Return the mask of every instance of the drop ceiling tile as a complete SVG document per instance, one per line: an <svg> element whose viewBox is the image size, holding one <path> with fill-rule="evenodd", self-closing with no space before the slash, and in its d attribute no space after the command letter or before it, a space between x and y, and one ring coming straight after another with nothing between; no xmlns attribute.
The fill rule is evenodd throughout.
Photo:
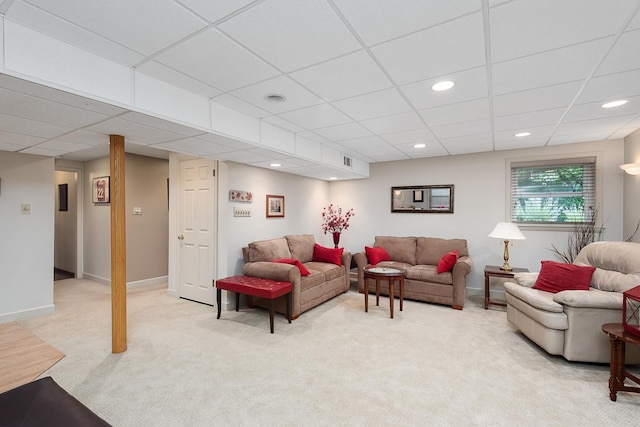
<svg viewBox="0 0 640 427"><path fill-rule="evenodd" d="M433 127L431 129L438 139L460 137L470 135L482 134L491 131L491 124L489 119L484 119L467 122L455 123L455 124Z"/></svg>
<svg viewBox="0 0 640 427"><path fill-rule="evenodd" d="M210 22L215 22L239 10L253 2L253 0L219 0L213 1L191 0L181 0L181 3L205 19Z"/></svg>
<svg viewBox="0 0 640 427"><path fill-rule="evenodd" d="M367 120L362 121L361 124L365 127L378 135L382 135L401 132L415 129L424 128L425 124L415 112L411 111L411 112L404 113Z"/></svg>
<svg viewBox="0 0 640 427"><path fill-rule="evenodd" d="M62 150L57 150L42 148L38 146L34 146L36 147L31 147L20 151L21 153L46 156L53 157L60 156L67 153L66 151Z"/></svg>
<svg viewBox="0 0 640 427"><path fill-rule="evenodd" d="M494 132L494 140L497 148L498 144L500 144L505 148L507 145L515 147L517 144L521 144L523 147L528 146L538 146L546 144L552 135L556 125L550 125L546 126L528 127L525 129L532 134L525 137L514 137L515 132L511 130L507 131L498 131Z"/></svg>
<svg viewBox="0 0 640 427"><path fill-rule="evenodd" d="M496 96L493 97L493 110L496 117L557 108L569 106L580 90L582 83L580 80L575 82L567 83Z"/></svg>
<svg viewBox="0 0 640 427"><path fill-rule="evenodd" d="M163 52L156 56L155 60L190 77L223 91L228 91L276 76L280 73L269 65L226 37L215 29L212 28ZM224 64L220 62L224 57Z"/></svg>
<svg viewBox="0 0 640 427"><path fill-rule="evenodd" d="M44 141L44 138L4 131L2 130L0 133L0 144L5 144L14 147L22 148L27 147L38 144Z"/></svg>
<svg viewBox="0 0 640 427"><path fill-rule="evenodd" d="M72 142L57 140L46 141L40 144L35 147L49 150L62 151L66 153L73 152L86 149L90 147L89 145Z"/></svg>
<svg viewBox="0 0 640 427"><path fill-rule="evenodd" d="M483 66L470 70L443 75L438 77L402 86L400 88L415 109L419 110L483 98L488 97L487 74L486 67ZM439 92L433 91L431 88L434 83L443 80L450 80L455 82L456 84L453 88L447 91Z"/></svg>
<svg viewBox="0 0 640 427"><path fill-rule="evenodd" d="M230 94L247 102L271 113L275 114L298 109L323 103L323 100L313 94L287 76L280 76L230 92ZM274 95L274 94L286 96L285 102L271 102L264 99L268 95Z"/></svg>
<svg viewBox="0 0 640 427"><path fill-rule="evenodd" d="M335 3L354 29L367 45L372 45L413 32L436 25L468 13L480 10L480 3L476 0L458 0L451 2L422 2L418 1L404 2L400 7L396 1L384 1L372 2L364 0L336 0Z"/></svg>
<svg viewBox="0 0 640 427"><path fill-rule="evenodd" d="M614 133L610 135L608 139L622 139L626 137L637 130L639 129L636 127L629 127L627 128L621 129Z"/></svg>
<svg viewBox="0 0 640 427"><path fill-rule="evenodd" d="M403 144L395 145L395 149L396 148L405 154L409 157L414 159L419 158L432 157L443 156L447 155L447 153L443 146L437 141L431 141L425 142L426 146L423 148L414 148L415 143Z"/></svg>
<svg viewBox="0 0 640 427"><path fill-rule="evenodd" d="M321 143L326 143L330 142L328 139L320 135L314 131L315 132L308 131L304 131L296 134L296 135L309 140L313 142Z"/></svg>
<svg viewBox="0 0 640 427"><path fill-rule="evenodd" d="M393 88L334 102L333 105L348 115L356 120L364 120L396 114L410 111L411 108L400 94L395 88Z"/></svg>
<svg viewBox="0 0 640 427"><path fill-rule="evenodd" d="M334 141L338 141L370 136L373 134L358 123L348 123L321 129L316 129L315 132L328 139Z"/></svg>
<svg viewBox="0 0 640 427"><path fill-rule="evenodd" d="M563 135L554 135L549 141L548 145L556 145L576 143L585 142L606 140L613 132L611 131L595 131L593 132L575 133L571 133Z"/></svg>
<svg viewBox="0 0 640 427"><path fill-rule="evenodd" d="M631 71L620 73L596 77L591 79L576 102L579 103L585 103L602 101L604 102L632 96L640 96L640 69Z"/></svg>
<svg viewBox="0 0 640 427"><path fill-rule="evenodd" d="M156 0L152 7L147 0L111 0L107 2L79 0L72 0L51 2L47 0L27 0L30 4L85 29L145 55L150 55L204 27L206 23L175 2L167 0Z"/></svg>
<svg viewBox="0 0 640 427"><path fill-rule="evenodd" d="M481 13L475 13L447 23L376 46L370 49L398 85L406 84L458 71L485 65L484 37Z"/></svg>
<svg viewBox="0 0 640 427"><path fill-rule="evenodd" d="M622 34L620 38L614 46L596 72L596 76L616 73L633 70L640 68L640 55L637 54L640 52L640 29Z"/></svg>
<svg viewBox="0 0 640 427"><path fill-rule="evenodd" d="M20 150L24 148L26 146L20 145L16 145L4 142L1 136L0 137L0 150L2 151L6 151L15 152Z"/></svg>
<svg viewBox="0 0 640 427"><path fill-rule="evenodd" d="M636 115L631 115L627 116L619 116L585 121L564 123L559 126L554 134L554 138L559 136L583 133L596 133L609 131L608 134L621 128L627 127L629 123Z"/></svg>
<svg viewBox="0 0 640 427"><path fill-rule="evenodd" d="M351 122L352 120L344 114L329 104L322 104L280 114L280 116L299 125L308 130L318 129Z"/></svg>
<svg viewBox="0 0 640 427"><path fill-rule="evenodd" d="M58 140L72 142L76 143L90 146L107 145L109 144L109 135L92 132L86 130L80 129L61 136L57 138Z"/></svg>
<svg viewBox="0 0 640 427"><path fill-rule="evenodd" d="M443 139L440 141L448 152L453 155L474 153L492 151L493 149L493 142L491 134L482 134L478 135L473 135L453 138Z"/></svg>
<svg viewBox="0 0 640 427"><path fill-rule="evenodd" d="M2 123L2 130L9 132L43 138L54 138L58 136L69 132L73 130L73 128L44 122L16 117L0 114L0 123ZM0 103L1 106L5 103Z"/></svg>
<svg viewBox="0 0 640 427"><path fill-rule="evenodd" d="M30 28L81 48L89 52L99 52L98 55L102 57L123 65L132 66L144 59L143 55L125 45L114 42L93 32L44 11L25 2L15 1L11 6L6 16L18 22L26 22Z"/></svg>
<svg viewBox="0 0 640 427"><path fill-rule="evenodd" d="M633 30L640 29L640 11L638 12L637 12L635 16L629 24L627 30Z"/></svg>
<svg viewBox="0 0 640 427"><path fill-rule="evenodd" d="M241 151L237 151L215 154L215 158L219 160L233 161L241 163L253 163L257 162L270 160L276 157L275 153L272 155L266 155L263 153L256 150L245 150Z"/></svg>
<svg viewBox="0 0 640 427"><path fill-rule="evenodd" d="M419 112L422 117L430 127L447 125L459 122L463 122L489 118L489 105L488 98L475 99L477 100L468 101L447 105L419 110Z"/></svg>
<svg viewBox="0 0 640 427"><path fill-rule="evenodd" d="M423 142L430 141L436 139L432 132L425 128L408 131L384 135L382 138L389 143L393 145L398 145L410 143Z"/></svg>
<svg viewBox="0 0 640 427"><path fill-rule="evenodd" d="M554 108L556 109L543 110L498 117L494 117L494 131L498 132L510 130L510 134L521 132L530 131L529 129L534 127L557 124L566 110L566 108Z"/></svg>
<svg viewBox="0 0 640 427"><path fill-rule="evenodd" d="M546 140L538 139L530 139L532 140L520 141L514 140L510 140L503 142L497 142L496 140L495 146L495 150L502 150L521 149L526 148L541 147L546 144Z"/></svg>
<svg viewBox="0 0 640 427"><path fill-rule="evenodd" d="M222 93L219 89L198 80L158 62L153 60L146 62L135 69L135 72L144 74L177 87L208 98L212 98Z"/></svg>
<svg viewBox="0 0 640 427"><path fill-rule="evenodd" d="M340 145L348 149L349 150L362 151L366 149L377 147L383 147L381 146L389 147L390 145L378 136L370 136L368 137L358 138L344 141L340 141Z"/></svg>
<svg viewBox="0 0 640 427"><path fill-rule="evenodd" d="M491 49L493 62L499 62L614 35L621 30L623 24L638 3L634 0L611 2L603 2L599 0L564 0L560 2L553 0L537 0L525 2L510 2L490 10Z"/></svg>
<svg viewBox="0 0 640 427"><path fill-rule="evenodd" d="M602 108L602 102L598 102L583 104L577 104L571 107L563 121L568 122L590 120L611 117L637 114L640 113L640 96L635 97L626 97L630 102L619 107L611 108Z"/></svg>
<svg viewBox="0 0 640 427"><path fill-rule="evenodd" d="M156 147L197 156L209 155L223 153L233 151L238 151L233 148L217 144L193 137L172 141L153 145Z"/></svg>
<svg viewBox="0 0 640 427"><path fill-rule="evenodd" d="M331 59L359 49L362 47L327 3L313 0L300 0L293 2L286 0L273 0L261 3L245 12L234 17L223 23L218 27L262 58L284 72L288 72Z"/></svg>
<svg viewBox="0 0 640 427"><path fill-rule="evenodd" d="M128 139L132 139L146 145L154 144L184 138L184 135L160 129L155 127L137 123L117 118L115 118L90 126L85 129L92 132L107 134L107 135L114 134L125 136L125 144Z"/></svg>
<svg viewBox="0 0 640 427"><path fill-rule="evenodd" d="M289 74L293 79L299 82L321 97L329 101L347 98L391 87L391 82L366 51L363 50Z"/></svg>
<svg viewBox="0 0 640 427"><path fill-rule="evenodd" d="M378 147L368 148L363 152L368 157L372 159L377 162L381 162L402 160L406 160L410 158L410 157L401 151L394 147L390 146L382 146Z"/></svg>
<svg viewBox="0 0 640 427"><path fill-rule="evenodd" d="M584 79L596 66L612 42L611 37L542 53L495 64L492 67L493 93L497 95L537 88Z"/></svg>
<svg viewBox="0 0 640 427"><path fill-rule="evenodd" d="M234 151L255 148L257 145L243 142L235 139L212 133L205 133L197 136L196 138L204 141L224 146L231 147L233 152Z"/></svg>
<svg viewBox="0 0 640 427"><path fill-rule="evenodd" d="M185 136L195 136L203 133L202 130L197 129L151 116L136 112L129 112L118 117L120 119L164 130Z"/></svg>

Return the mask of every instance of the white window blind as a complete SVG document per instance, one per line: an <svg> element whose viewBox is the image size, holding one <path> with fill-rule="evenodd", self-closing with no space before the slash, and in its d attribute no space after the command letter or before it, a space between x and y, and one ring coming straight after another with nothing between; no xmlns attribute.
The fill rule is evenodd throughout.
<svg viewBox="0 0 640 427"><path fill-rule="evenodd" d="M588 222L592 221L595 213L595 158L585 158L555 161L516 163L511 163L511 221L526 224L559 224Z"/></svg>

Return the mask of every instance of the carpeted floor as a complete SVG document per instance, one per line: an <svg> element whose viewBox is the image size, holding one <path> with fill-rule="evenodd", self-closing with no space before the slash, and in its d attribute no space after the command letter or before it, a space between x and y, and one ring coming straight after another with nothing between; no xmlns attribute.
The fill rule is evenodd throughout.
<svg viewBox="0 0 640 427"><path fill-rule="evenodd" d="M608 400L608 366L566 362L563 358L548 355L510 327L502 309L483 310L481 297L469 299L462 312L438 305L407 301L403 312L396 311L394 320L389 318L388 298L381 298L379 307L372 306L365 314L363 296L352 290L302 315L290 324L281 316L276 317L275 334L269 334L268 312L259 309L223 312L220 320L216 320L215 308L166 296L166 287L158 286L131 290L128 294L128 351L118 355L110 354L110 287L84 280L71 279L55 282L55 314L19 322L68 355L45 373L113 426L201 426L224 425L314 426L318 425L371 426L385 425L604 426L637 425L640 412L640 395L619 392L617 403Z"/></svg>
<svg viewBox="0 0 640 427"><path fill-rule="evenodd" d="M0 393L14 388L32 381L64 357L63 353L52 347L16 322L0 324Z"/></svg>

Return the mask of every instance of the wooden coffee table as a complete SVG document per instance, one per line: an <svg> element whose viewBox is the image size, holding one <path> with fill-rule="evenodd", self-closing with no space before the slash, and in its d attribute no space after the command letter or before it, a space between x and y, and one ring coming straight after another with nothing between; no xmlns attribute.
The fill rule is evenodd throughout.
<svg viewBox="0 0 640 427"><path fill-rule="evenodd" d="M610 369L609 387L611 400L616 402L617 396L617 392L620 391L640 393L640 387L634 386L628 386L624 384L626 378L640 385L640 379L628 372L625 368L625 343L636 345L640 345L640 337L636 336L625 331L623 327L622 323L608 323L601 326L603 331L609 336L611 346Z"/></svg>
<svg viewBox="0 0 640 427"><path fill-rule="evenodd" d="M405 272L397 269L382 267L366 266L363 271L364 276L365 312L368 312L369 279L375 280L376 286L376 306L379 306L380 282L382 280L387 280L389 284L390 316L393 320L394 316L394 283L399 283L400 312L403 310L404 286Z"/></svg>

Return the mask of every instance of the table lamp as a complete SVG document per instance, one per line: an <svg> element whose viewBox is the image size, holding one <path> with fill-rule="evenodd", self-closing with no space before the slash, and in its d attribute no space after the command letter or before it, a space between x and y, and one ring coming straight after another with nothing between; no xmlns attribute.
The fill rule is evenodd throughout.
<svg viewBox="0 0 640 427"><path fill-rule="evenodd" d="M510 240L522 240L526 239L519 229L516 224L512 223L504 222L498 222L494 229L488 236L492 238L498 238L504 240L504 265L499 269L506 271L512 271L512 269L508 262L509 258L508 245Z"/></svg>

